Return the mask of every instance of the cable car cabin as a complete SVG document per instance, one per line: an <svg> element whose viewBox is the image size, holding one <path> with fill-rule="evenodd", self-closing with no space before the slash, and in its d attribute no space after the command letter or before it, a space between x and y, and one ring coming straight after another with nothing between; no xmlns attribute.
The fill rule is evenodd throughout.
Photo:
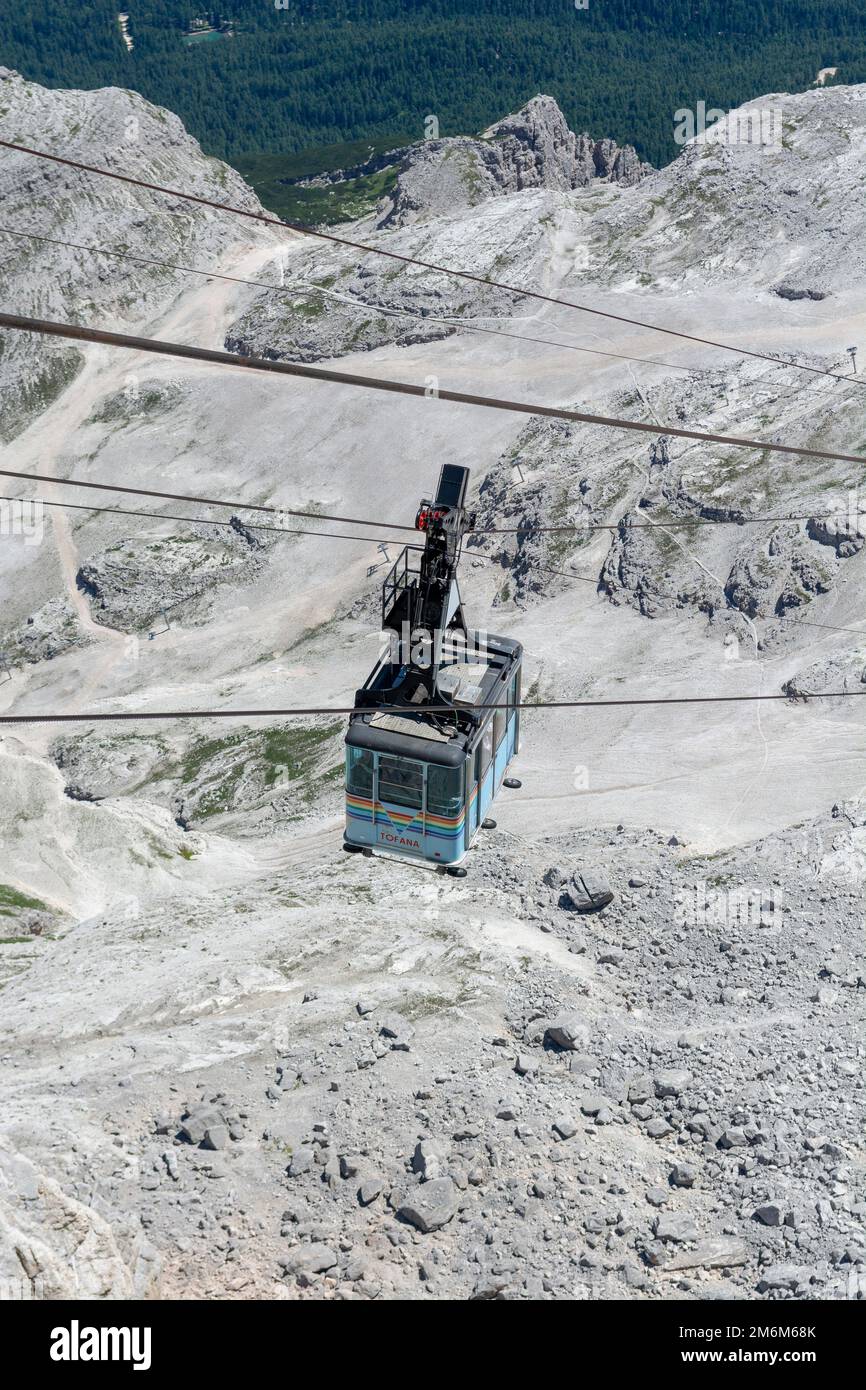
<svg viewBox="0 0 866 1390"><path fill-rule="evenodd" d="M389 649L356 697L347 735L345 850L386 853L435 864L462 876L461 862L472 845L518 746L522 649L516 641L467 631L456 571L464 534L475 527L475 517L465 509L470 470L448 463L442 467L435 499L422 501L414 525L424 536L424 545L403 548L382 586L382 629L389 634ZM418 565L410 563L410 551L420 557Z"/></svg>
<svg viewBox="0 0 866 1390"><path fill-rule="evenodd" d="M369 708L387 692L389 697L406 697L408 706L352 714L346 737L346 826L344 847L348 850L385 853L441 865L456 873L476 838L487 811L519 747L519 727L522 648L518 642L485 634L475 645L452 644L439 669L437 687L454 710L412 708L413 667L383 659L356 698L356 704Z"/></svg>

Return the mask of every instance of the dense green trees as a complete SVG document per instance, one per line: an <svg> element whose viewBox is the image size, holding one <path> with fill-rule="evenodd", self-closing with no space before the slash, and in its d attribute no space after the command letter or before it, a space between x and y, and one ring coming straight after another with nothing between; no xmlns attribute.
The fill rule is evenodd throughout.
<svg viewBox="0 0 866 1390"><path fill-rule="evenodd" d="M427 114L436 113L443 134L477 131L542 90L556 96L573 126L632 143L655 164L665 163L676 154L673 112L701 101L723 108L767 92L805 89L820 67L840 65L839 81L866 81L866 0L588 0L588 9L578 9L572 0L287 0L226 0L217 8L187 0L18 0L0 11L0 62L52 86L125 85L176 111L209 152L230 158L263 153L287 153L355 139L420 139ZM231 27L232 37L185 39L191 23L199 18ZM117 10L129 12L134 51L123 46Z"/></svg>

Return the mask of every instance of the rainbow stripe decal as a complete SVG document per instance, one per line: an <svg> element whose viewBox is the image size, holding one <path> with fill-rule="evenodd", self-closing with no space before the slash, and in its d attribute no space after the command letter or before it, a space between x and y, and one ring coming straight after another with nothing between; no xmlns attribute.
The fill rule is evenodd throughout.
<svg viewBox="0 0 866 1390"><path fill-rule="evenodd" d="M403 838L415 837L419 840L424 834L441 839L458 840L464 834L465 808L461 809L454 817L449 817L427 813L426 818L420 812L387 805L347 792L346 809L349 818L379 825L388 824Z"/></svg>

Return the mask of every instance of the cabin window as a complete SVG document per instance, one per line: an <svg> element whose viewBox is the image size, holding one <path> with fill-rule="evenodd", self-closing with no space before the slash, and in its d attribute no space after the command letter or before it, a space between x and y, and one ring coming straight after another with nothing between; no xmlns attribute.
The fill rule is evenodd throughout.
<svg viewBox="0 0 866 1390"><path fill-rule="evenodd" d="M493 721L493 739L494 747L498 748L504 735L507 721L507 709L502 708L495 711ZM505 699L506 693L505 688L503 687L501 698Z"/></svg>
<svg viewBox="0 0 866 1390"><path fill-rule="evenodd" d="M427 770L427 811L435 815L454 816L460 813L463 801L462 768L450 768L430 764Z"/></svg>
<svg viewBox="0 0 866 1390"><path fill-rule="evenodd" d="M479 783L485 774L492 760L493 748L493 734L492 725L488 724L484 730L476 754L476 779Z"/></svg>
<svg viewBox="0 0 866 1390"><path fill-rule="evenodd" d="M414 809L421 809L423 794L423 765L400 758L380 754L379 763L378 796L380 801L392 803Z"/></svg>
<svg viewBox="0 0 866 1390"><path fill-rule="evenodd" d="M373 781L374 755L370 750L349 746L347 750L347 788L350 793L367 797L372 797Z"/></svg>
<svg viewBox="0 0 866 1390"><path fill-rule="evenodd" d="M509 704L513 707L517 706L520 701L520 669L518 668L513 677L510 685L509 700Z"/></svg>

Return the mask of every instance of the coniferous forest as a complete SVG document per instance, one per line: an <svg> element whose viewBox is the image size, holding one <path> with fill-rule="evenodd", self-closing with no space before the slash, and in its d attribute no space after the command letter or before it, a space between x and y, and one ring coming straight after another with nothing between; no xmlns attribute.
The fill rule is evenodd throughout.
<svg viewBox="0 0 866 1390"><path fill-rule="evenodd" d="M0 9L0 62L49 87L125 86L175 111L210 153L234 160L262 154L283 155L360 140L398 143L421 138L427 116L436 115L442 135L476 132L543 90L556 97L573 128L634 144L642 156L661 166L676 155L673 111L703 102L724 109L764 93L807 89L821 67L838 67L838 82L866 81L866 0L585 0L517 0L228 0L216 11L190 0L16 0ZM121 32L118 11L128 14L129 50Z"/></svg>

